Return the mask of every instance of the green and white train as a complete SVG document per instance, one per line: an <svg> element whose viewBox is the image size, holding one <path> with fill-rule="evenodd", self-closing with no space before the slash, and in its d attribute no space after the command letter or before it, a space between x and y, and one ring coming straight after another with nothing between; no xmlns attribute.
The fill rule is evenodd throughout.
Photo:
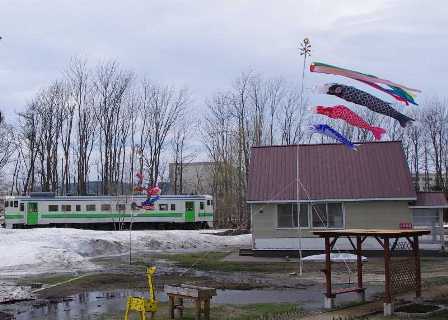
<svg viewBox="0 0 448 320"><path fill-rule="evenodd" d="M162 195L156 203L154 210L146 210L137 207L145 200L145 196L56 196L51 193L33 193L29 196L6 196L5 201L4 225L8 228L20 228L44 226L82 227L89 228L116 228L118 224L133 224L133 228L148 227L178 228L204 227L213 227L213 196L205 195Z"/></svg>

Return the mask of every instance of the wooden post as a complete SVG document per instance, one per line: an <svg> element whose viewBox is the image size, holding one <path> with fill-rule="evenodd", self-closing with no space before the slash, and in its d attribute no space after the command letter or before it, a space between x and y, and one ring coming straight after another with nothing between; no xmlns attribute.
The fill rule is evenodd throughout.
<svg viewBox="0 0 448 320"><path fill-rule="evenodd" d="M390 276L391 278L390 271L390 255L389 238L384 238L384 253L385 273L385 303L390 303L392 302L391 293L391 281Z"/></svg>
<svg viewBox="0 0 448 320"><path fill-rule="evenodd" d="M210 298L209 298L204 301L204 315L206 320L209 320L210 318Z"/></svg>
<svg viewBox="0 0 448 320"><path fill-rule="evenodd" d="M363 271L362 250L362 241L361 236L357 236L356 252L357 254L357 278L358 286L357 284L358 289L364 289L363 284ZM360 290L359 292L358 290L358 295L359 299L363 302L365 302L366 298L365 294L365 290Z"/></svg>
<svg viewBox="0 0 448 320"><path fill-rule="evenodd" d="M413 247L415 263L415 269L416 275L415 273L416 283L416 298L420 298L421 296L421 276L420 261L419 244L419 240L418 236L414 236L413 239Z"/></svg>
<svg viewBox="0 0 448 320"><path fill-rule="evenodd" d="M357 236L357 272L358 284L358 288L363 288L363 274L362 267L363 269L362 260L362 244L361 237L359 236Z"/></svg>
<svg viewBox="0 0 448 320"><path fill-rule="evenodd" d="M385 286L384 309L384 316L391 316L394 312L393 308L394 309L392 301L391 288L391 284L390 261L390 251L389 238L385 236L384 241L384 253L385 275Z"/></svg>
<svg viewBox="0 0 448 320"><path fill-rule="evenodd" d="M169 307L170 319L174 319L174 296L170 295L169 296Z"/></svg>
<svg viewBox="0 0 448 320"><path fill-rule="evenodd" d="M440 230L439 233L441 245L441 250L444 251L445 251L445 233L444 228L443 213L443 209L439 209L438 211L439 215L439 227L438 229Z"/></svg>
<svg viewBox="0 0 448 320"><path fill-rule="evenodd" d="M200 320L201 318L201 301L202 300L198 299L195 301L196 307L196 316L195 318L196 320Z"/></svg>
<svg viewBox="0 0 448 320"><path fill-rule="evenodd" d="M324 308L327 309L332 309L334 306L334 298L332 292L331 275L332 277L331 270L331 247L330 238L329 236L325 236L325 268L326 288L326 292L324 300Z"/></svg>
<svg viewBox="0 0 448 320"><path fill-rule="evenodd" d="M327 298L332 298L332 293L331 272L331 256L330 239L329 237L325 237L325 255L326 253L325 266L326 286L326 294Z"/></svg>

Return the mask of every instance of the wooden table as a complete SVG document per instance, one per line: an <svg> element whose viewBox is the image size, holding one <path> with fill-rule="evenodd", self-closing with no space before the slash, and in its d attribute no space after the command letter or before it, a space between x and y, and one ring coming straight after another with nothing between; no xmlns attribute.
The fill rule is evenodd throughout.
<svg viewBox="0 0 448 320"><path fill-rule="evenodd" d="M212 288L195 286L193 285L182 284L180 285L165 285L164 288L165 293L169 296L169 309L170 319L174 319L175 314L175 310L178 310L182 319L184 306L183 305L183 300L186 299L193 300L195 304L196 308L196 312L195 319L199 320L203 314L205 320L210 320L210 301L212 297L217 295L216 289Z"/></svg>

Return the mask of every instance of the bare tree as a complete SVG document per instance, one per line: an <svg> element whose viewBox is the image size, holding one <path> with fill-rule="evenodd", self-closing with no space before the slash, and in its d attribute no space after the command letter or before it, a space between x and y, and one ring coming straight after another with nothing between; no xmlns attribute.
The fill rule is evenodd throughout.
<svg viewBox="0 0 448 320"><path fill-rule="evenodd" d="M96 99L95 103L96 117L100 128L99 143L100 158L101 164L102 192L109 195L112 191L112 185L116 188L118 180L116 172L119 170L118 159L118 149L121 136L119 129L123 112L123 98L130 85L133 75L129 72L121 70L117 62L108 62L98 66L93 83Z"/></svg>
<svg viewBox="0 0 448 320"><path fill-rule="evenodd" d="M78 194L87 194L87 185L89 173L90 159L92 153L95 140L96 119L95 117L94 100L90 73L87 67L86 61L76 59L71 61L69 68L66 72L66 76L70 90L71 102L73 105L73 110L76 116L75 130L76 130L73 147L76 160L76 181ZM68 150L71 145L67 145Z"/></svg>
<svg viewBox="0 0 448 320"><path fill-rule="evenodd" d="M186 107L191 99L186 89L177 90L173 88L155 85L148 82L144 81L142 86L143 92L141 110L141 114L144 119L141 127L140 146L148 173L149 184L154 185L158 182L160 175L161 154L166 145L168 135L183 115ZM143 163L141 163L141 172L143 169Z"/></svg>

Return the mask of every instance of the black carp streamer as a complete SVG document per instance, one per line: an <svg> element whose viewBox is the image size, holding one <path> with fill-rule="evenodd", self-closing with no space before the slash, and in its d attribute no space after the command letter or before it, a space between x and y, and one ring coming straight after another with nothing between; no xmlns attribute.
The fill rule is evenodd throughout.
<svg viewBox="0 0 448 320"><path fill-rule="evenodd" d="M349 102L364 106L371 110L371 111L391 117L395 119L400 123L401 127L405 127L412 124L413 119L399 112L390 106L390 104L364 91L358 89L354 87L335 83L329 83L331 84L326 84L318 90L323 93L336 96Z"/></svg>

